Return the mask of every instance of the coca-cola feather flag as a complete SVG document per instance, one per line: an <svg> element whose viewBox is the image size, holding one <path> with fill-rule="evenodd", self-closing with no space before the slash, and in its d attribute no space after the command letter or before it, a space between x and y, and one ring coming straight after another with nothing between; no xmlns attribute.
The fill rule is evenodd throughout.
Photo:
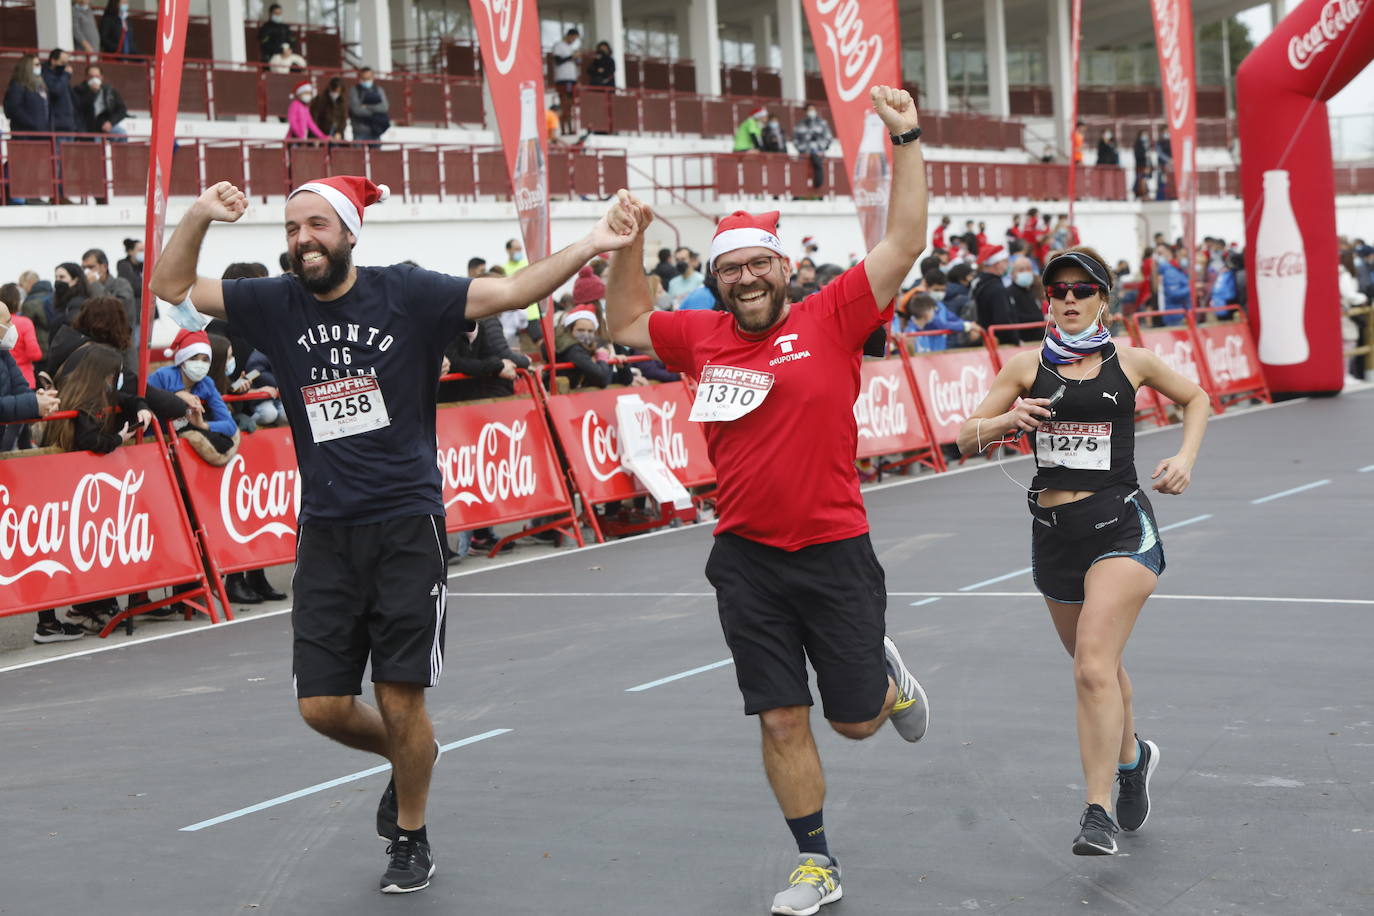
<svg viewBox="0 0 1374 916"><path fill-rule="evenodd" d="M873 85L901 86L900 38L896 0L803 0L813 45L822 72L837 139L842 150L866 244L871 249L885 233L890 178L888 153L890 146L887 131L872 110L868 92Z"/></svg>
<svg viewBox="0 0 1374 916"><path fill-rule="evenodd" d="M1170 152L1173 157L1173 179L1183 221L1184 257L1191 299L1194 291L1194 265L1196 254L1196 88L1191 0L1152 0L1151 6L1169 135Z"/></svg>

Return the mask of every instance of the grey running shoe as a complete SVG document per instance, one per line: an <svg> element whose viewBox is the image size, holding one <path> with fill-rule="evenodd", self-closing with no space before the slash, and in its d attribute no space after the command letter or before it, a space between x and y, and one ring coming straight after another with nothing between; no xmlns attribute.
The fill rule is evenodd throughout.
<svg viewBox="0 0 1374 916"><path fill-rule="evenodd" d="M809 916L818 912L821 906L839 900L843 895L840 879L840 867L837 861L824 855L803 852L799 856L799 864L789 877L789 887L776 895L770 912L787 916Z"/></svg>
<svg viewBox="0 0 1374 916"><path fill-rule="evenodd" d="M896 685L897 695L890 714L891 724L907 742L917 742L925 735L929 722L929 706L926 692L904 664L895 644L890 638L885 636L884 643L887 670Z"/></svg>
<svg viewBox="0 0 1374 916"><path fill-rule="evenodd" d="M1116 811L1121 829L1134 832L1144 826L1150 814L1149 782L1160 760L1159 747L1152 741L1140 740L1137 735L1140 757L1135 768L1128 771L1118 770L1117 779L1119 786Z"/></svg>
<svg viewBox="0 0 1374 916"><path fill-rule="evenodd" d="M399 833L398 820L398 804L393 776L386 787L378 805L376 816L376 828L378 837L394 843ZM437 738L435 740L435 762L441 756L441 747Z"/></svg>
<svg viewBox="0 0 1374 916"><path fill-rule="evenodd" d="M1080 831L1073 844L1072 850L1074 854L1082 856L1115 855L1117 851L1115 836L1118 832L1118 827L1104 808L1095 804L1089 804L1080 820Z"/></svg>
<svg viewBox="0 0 1374 916"><path fill-rule="evenodd" d="M426 843L402 835L386 849L390 857L389 865L380 882L381 892L390 894L415 892L428 886L435 871L430 846Z"/></svg>

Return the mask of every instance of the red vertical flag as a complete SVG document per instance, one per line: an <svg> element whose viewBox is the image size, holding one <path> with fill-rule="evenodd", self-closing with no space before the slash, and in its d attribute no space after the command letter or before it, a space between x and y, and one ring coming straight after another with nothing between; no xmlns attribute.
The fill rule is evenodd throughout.
<svg viewBox="0 0 1374 916"><path fill-rule="evenodd" d="M871 108L868 92L873 85L901 86L900 37L896 0L803 0L808 24L822 73L835 130L851 180L855 204L863 229L865 244L871 249L885 233L890 184L889 157L890 141L886 130Z"/></svg>
<svg viewBox="0 0 1374 916"><path fill-rule="evenodd" d="M1071 227L1074 222L1074 204L1076 200L1078 160L1083 151L1078 134L1079 92L1079 78L1081 51L1082 11L1082 0L1073 0L1071 10L1071 96L1072 100L1069 136L1068 207L1068 220Z"/></svg>
<svg viewBox="0 0 1374 916"><path fill-rule="evenodd" d="M550 229L542 51L540 43L540 21L536 0L469 0L483 65L499 129L525 248L530 263L542 259L550 253ZM552 362L553 332L552 309L545 308L543 318L546 345Z"/></svg>
<svg viewBox="0 0 1374 916"><path fill-rule="evenodd" d="M1191 300L1194 293L1194 277L1196 254L1196 83L1191 0L1152 0L1151 5L1172 157L1176 196L1181 209L1186 265Z"/></svg>
<svg viewBox="0 0 1374 916"><path fill-rule="evenodd" d="M146 192L145 251L143 277L141 325L139 329L139 391L145 390L147 380L148 342L150 338L154 300L148 285L161 248L171 174L178 104L182 75L189 5L189 0L160 0L159 4L152 112L151 148Z"/></svg>

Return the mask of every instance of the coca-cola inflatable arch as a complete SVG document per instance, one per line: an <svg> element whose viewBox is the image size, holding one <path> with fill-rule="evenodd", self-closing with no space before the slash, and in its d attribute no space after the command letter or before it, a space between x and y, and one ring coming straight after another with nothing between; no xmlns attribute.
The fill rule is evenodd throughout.
<svg viewBox="0 0 1374 916"><path fill-rule="evenodd" d="M1270 386L1275 393L1333 393L1342 389L1344 376L1338 287L1334 179L1326 102L1374 59L1374 0L1307 0L1281 20L1271 35L1242 62L1237 75L1237 112L1241 149L1241 173L1246 229L1250 317L1259 335L1259 356Z"/></svg>

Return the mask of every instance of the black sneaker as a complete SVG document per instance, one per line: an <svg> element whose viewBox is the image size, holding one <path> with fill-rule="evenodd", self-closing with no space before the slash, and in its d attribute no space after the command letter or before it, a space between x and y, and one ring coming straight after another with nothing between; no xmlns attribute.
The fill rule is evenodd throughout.
<svg viewBox="0 0 1374 916"><path fill-rule="evenodd" d="M379 838L392 842L396 841L400 831L397 823L398 815L398 806L393 775L379 801L376 816L376 828ZM439 741L435 738L435 762L439 759L441 752Z"/></svg>
<svg viewBox="0 0 1374 916"><path fill-rule="evenodd" d="M1076 855L1114 855L1117 851L1115 836L1118 832L1118 828L1108 813L1099 805L1089 804L1080 820L1080 831L1073 843L1072 851Z"/></svg>
<svg viewBox="0 0 1374 916"><path fill-rule="evenodd" d="M38 621L33 637L33 642L41 644L75 640L83 637L86 632L84 628L78 625L57 620L59 621Z"/></svg>
<svg viewBox="0 0 1374 916"><path fill-rule="evenodd" d="M1149 781L1160 760L1159 748L1152 741L1141 740L1137 737L1140 757L1134 769L1127 771L1118 770L1117 780L1119 787L1116 810L1122 830L1135 831L1144 826L1150 813Z"/></svg>
<svg viewBox="0 0 1374 916"><path fill-rule="evenodd" d="M388 846L387 851L391 857L389 865L380 882L382 893L410 893L428 887L435 870L429 844L403 836Z"/></svg>

